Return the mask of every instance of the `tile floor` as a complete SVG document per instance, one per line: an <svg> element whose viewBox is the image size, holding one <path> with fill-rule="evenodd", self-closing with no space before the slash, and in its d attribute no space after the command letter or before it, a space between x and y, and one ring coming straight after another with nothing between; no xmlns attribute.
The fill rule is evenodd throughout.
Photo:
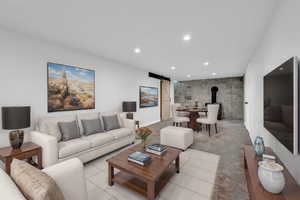
<svg viewBox="0 0 300 200"><path fill-rule="evenodd" d="M181 174L175 174L168 184L165 187L157 198L159 200L180 200L184 199L195 200L207 200L211 199L214 187L216 175L220 158L218 155L201 151L189 149L181 154ZM108 155L85 164L85 174L89 197L89 200L144 200L146 198L126 188L122 187L117 184L111 187L107 185L107 175L108 173L107 164L105 160L119 152L115 152Z"/></svg>

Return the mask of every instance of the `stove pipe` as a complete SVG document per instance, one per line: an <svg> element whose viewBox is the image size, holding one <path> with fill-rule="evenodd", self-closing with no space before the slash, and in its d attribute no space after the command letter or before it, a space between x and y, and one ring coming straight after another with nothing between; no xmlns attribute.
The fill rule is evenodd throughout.
<svg viewBox="0 0 300 200"><path fill-rule="evenodd" d="M217 97L218 87L214 86L211 88L211 103L213 104L217 102Z"/></svg>

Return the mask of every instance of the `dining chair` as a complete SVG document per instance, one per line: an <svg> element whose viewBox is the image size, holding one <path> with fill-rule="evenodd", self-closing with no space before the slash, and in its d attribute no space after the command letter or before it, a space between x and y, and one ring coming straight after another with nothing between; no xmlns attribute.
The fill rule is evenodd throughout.
<svg viewBox="0 0 300 200"><path fill-rule="evenodd" d="M176 126L182 126L183 123L187 123L186 124L190 121L189 117L181 116L177 113L179 113L177 110L177 108L181 105L175 104L173 104L172 107L172 115L173 125Z"/></svg>
<svg viewBox="0 0 300 200"><path fill-rule="evenodd" d="M203 112L198 112L198 113L201 118L206 117L207 117L207 112L201 111ZM207 108L207 104L205 104L205 108Z"/></svg>
<svg viewBox="0 0 300 200"><path fill-rule="evenodd" d="M200 125L204 124L208 128L209 134L210 137L211 126L214 125L216 133L218 133L217 126L217 118L220 105L218 104L208 104L207 107L208 112L207 113L207 117L203 118L199 118L196 120Z"/></svg>

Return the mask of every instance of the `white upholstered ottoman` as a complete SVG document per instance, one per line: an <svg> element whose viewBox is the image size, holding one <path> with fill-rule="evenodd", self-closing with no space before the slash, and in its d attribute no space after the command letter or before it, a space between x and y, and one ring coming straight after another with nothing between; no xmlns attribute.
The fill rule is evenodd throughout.
<svg viewBox="0 0 300 200"><path fill-rule="evenodd" d="M192 129L180 127L169 126L160 130L160 142L161 144L169 146L178 148L184 150L186 150L189 146L193 144L194 137L193 135L193 131Z"/></svg>

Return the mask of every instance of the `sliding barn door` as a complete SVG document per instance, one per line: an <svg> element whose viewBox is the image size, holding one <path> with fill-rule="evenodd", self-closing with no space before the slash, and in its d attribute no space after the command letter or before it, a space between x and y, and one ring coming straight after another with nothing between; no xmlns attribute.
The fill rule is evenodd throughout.
<svg viewBox="0 0 300 200"><path fill-rule="evenodd" d="M170 101L171 103L170 94L170 81L164 80L162 80L161 83L161 120L167 120L171 118L170 111Z"/></svg>

